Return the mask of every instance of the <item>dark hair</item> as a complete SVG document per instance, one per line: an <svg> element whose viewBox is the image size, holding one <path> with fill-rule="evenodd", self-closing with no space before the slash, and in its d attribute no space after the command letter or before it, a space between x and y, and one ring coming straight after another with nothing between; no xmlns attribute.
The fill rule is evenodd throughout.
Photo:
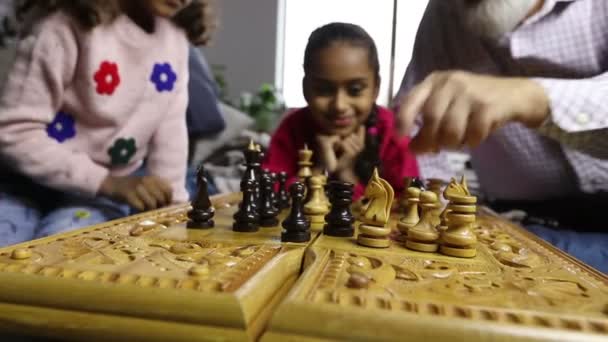
<svg viewBox="0 0 608 342"><path fill-rule="evenodd" d="M304 61L304 70L306 74L313 68L314 64L315 54L324 49L337 42L344 42L367 49L368 51L369 64L374 72L377 82L379 79L379 74L380 68L377 48L373 39L364 29L357 25L348 23L344 23L334 22L315 29L310 36L305 50Z"/></svg>
<svg viewBox="0 0 608 342"><path fill-rule="evenodd" d="M380 68L377 48L373 39L364 29L357 25L346 23L330 23L315 30L310 36L305 50L304 63L304 69L305 73L309 73L314 66L317 53L335 43L340 42L351 44L355 46L365 48L368 52L368 56L369 64L373 71L377 82L376 86L379 86L380 75L379 74ZM381 173L381 161L379 157L380 143L381 138L378 134L376 127L378 123L378 108L375 104L365 124L366 132L364 149L357 158L354 171L361 181L366 182L371 178L374 168L377 167Z"/></svg>
<svg viewBox="0 0 608 342"><path fill-rule="evenodd" d="M16 12L18 20L21 20L32 11L38 11L38 17L42 17L57 10L63 10L74 18L86 29L90 29L98 25L112 20L118 16L122 11L120 4L120 0L18 0L16 6ZM195 44L205 44L209 37L209 31L215 27L216 23L209 9L213 0L193 0L191 4L178 13L173 19L176 24L185 30L190 41Z"/></svg>

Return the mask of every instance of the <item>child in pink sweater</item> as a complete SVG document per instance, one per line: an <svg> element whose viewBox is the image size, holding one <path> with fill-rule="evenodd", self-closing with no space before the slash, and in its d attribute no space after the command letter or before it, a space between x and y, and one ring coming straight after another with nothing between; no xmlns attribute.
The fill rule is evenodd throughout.
<svg viewBox="0 0 608 342"><path fill-rule="evenodd" d="M185 115L188 98L188 39L197 43L204 35L203 2L194 0L100 0L74 1L28 0L24 8L40 14L32 29L20 40L16 61L9 75L0 104L0 160L4 166L0 174L0 245L15 243L128 215L128 206L137 210L147 210L186 201L188 197L185 185L187 162L187 133ZM145 159L146 176L134 176L135 171L142 167Z"/></svg>

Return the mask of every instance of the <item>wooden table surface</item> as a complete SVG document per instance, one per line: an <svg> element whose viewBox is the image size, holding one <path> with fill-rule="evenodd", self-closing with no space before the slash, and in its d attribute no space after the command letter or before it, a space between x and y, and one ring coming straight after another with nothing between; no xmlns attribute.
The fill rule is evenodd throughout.
<svg viewBox="0 0 608 342"><path fill-rule="evenodd" d="M357 245L354 238L340 239L314 233L310 242L303 244L281 243L279 227L261 229L256 233L238 233L231 231L232 215L236 212L240 193L212 198L216 211L216 227L208 230L186 230L186 205L142 214L64 234L0 249L0 331L75 340L154 341L258 340L265 341L396 340L537 341L541 340L608 341L608 278L516 226L482 210L478 217L478 255L470 260L408 250L395 237L388 249L373 249Z"/></svg>

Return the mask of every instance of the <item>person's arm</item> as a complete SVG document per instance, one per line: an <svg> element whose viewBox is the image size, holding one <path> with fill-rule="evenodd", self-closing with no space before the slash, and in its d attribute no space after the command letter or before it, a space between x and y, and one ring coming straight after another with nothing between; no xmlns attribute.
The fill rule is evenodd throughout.
<svg viewBox="0 0 608 342"><path fill-rule="evenodd" d="M149 173L154 176L157 176L168 181L173 191L172 203L182 203L187 201L189 197L185 185L185 181L187 170L188 148L188 138L185 115L188 100L187 91L187 84L186 80L178 80L176 87L177 92L173 94L174 98L173 104L167 112L164 119L160 124L151 141L150 148L147 160L147 168ZM181 74L186 76L187 72L184 70Z"/></svg>
<svg viewBox="0 0 608 342"><path fill-rule="evenodd" d="M434 71L451 69L455 64L453 58L449 51L454 42L449 40L446 30L450 30L453 23L446 18L449 14L449 3L447 8L444 0L430 0L418 27L411 58L400 86L398 93L393 102L397 108L403 98L414 86L422 81L430 74Z"/></svg>
<svg viewBox="0 0 608 342"><path fill-rule="evenodd" d="M86 153L74 151L65 147L47 134L47 126L51 123L62 104L65 89L71 85L77 63L78 49L76 34L66 19L59 16L52 16L31 35L23 39L19 45L15 63L9 74L0 105L0 157L18 172L30 177L41 184L66 191L72 191L92 196L96 194L109 172L107 168L96 163Z"/></svg>
<svg viewBox="0 0 608 342"><path fill-rule="evenodd" d="M547 118L538 129L540 133L558 141L565 145L598 158L608 159L608 109L605 104L608 97L608 72L595 77L586 79L573 80L540 78L534 80L542 86L548 98L550 111Z"/></svg>
<svg viewBox="0 0 608 342"><path fill-rule="evenodd" d="M457 25L442 19L449 13L436 0L430 2L419 30L412 63L408 69L400 99L399 118L403 134L411 133L417 125L420 129L413 139L411 147L415 152L424 153L447 148L474 147L483 141L495 130L510 122L519 122L563 144L596 157L608 158L608 144L606 140L606 110L600 105L608 93L608 77L604 75L588 79L570 80L535 78L498 77L465 72L478 59L483 61L489 58L480 45L470 41L471 34ZM459 50L448 44L459 35L463 38L457 41L463 45ZM437 62L437 54L454 59L443 64Z"/></svg>
<svg viewBox="0 0 608 342"><path fill-rule="evenodd" d="M452 68L455 62L451 58L447 50L455 43L447 39L446 29L449 32L452 21L445 20L448 10L444 0L430 0L418 28L411 60L404 76L398 93L393 102L395 113L399 113L400 104L407 94L419 83L435 70L446 70ZM448 180L454 175L445 152L440 152L435 154L422 154L416 155L420 176L424 178L435 178ZM417 132L407 131L400 127L404 135ZM401 121L397 120L397 126L401 125ZM418 129L422 122L417 122Z"/></svg>

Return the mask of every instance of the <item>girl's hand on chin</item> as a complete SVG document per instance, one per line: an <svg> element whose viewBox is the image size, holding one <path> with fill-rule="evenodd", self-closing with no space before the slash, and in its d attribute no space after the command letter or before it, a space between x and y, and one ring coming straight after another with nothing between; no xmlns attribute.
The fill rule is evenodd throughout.
<svg viewBox="0 0 608 342"><path fill-rule="evenodd" d="M336 153L337 147L341 140L339 136L331 135L317 135L316 139L319 147L319 159L321 163L323 168L327 170L330 174L335 172L338 164Z"/></svg>

